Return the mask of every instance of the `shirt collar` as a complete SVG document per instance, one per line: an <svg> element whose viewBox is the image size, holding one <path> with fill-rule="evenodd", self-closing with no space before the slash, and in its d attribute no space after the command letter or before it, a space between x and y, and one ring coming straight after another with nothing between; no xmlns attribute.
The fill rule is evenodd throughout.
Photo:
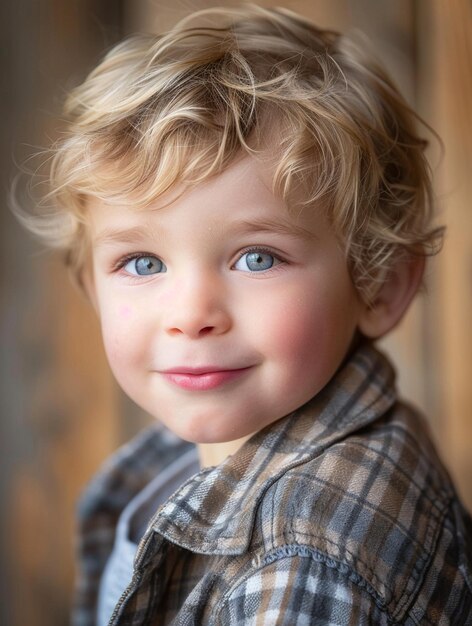
<svg viewBox="0 0 472 626"><path fill-rule="evenodd" d="M370 344L366 342L358 348L323 390L304 406L259 432L244 444L237 454L229 457L217 467L203 470L183 485L166 503L154 518L151 528L171 542L194 552L205 554L242 554L247 548L251 539L253 524L258 505L268 488L287 471L318 456L328 447L383 415L395 403L394 372L387 359Z"/></svg>

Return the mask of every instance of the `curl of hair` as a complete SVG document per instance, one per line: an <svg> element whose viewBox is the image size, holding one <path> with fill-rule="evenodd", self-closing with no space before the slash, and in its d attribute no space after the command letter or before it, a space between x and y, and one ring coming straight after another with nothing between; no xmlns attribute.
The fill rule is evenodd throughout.
<svg viewBox="0 0 472 626"><path fill-rule="evenodd" d="M335 32L320 29L287 9L265 9L250 5L243 8L206 9L186 18L165 35L134 35L112 49L79 87L71 92L65 104L66 126L63 137L52 147L49 172L51 187L44 204L53 208L20 218L26 226L50 245L67 250L68 263L77 276L83 269L86 255L87 237L85 202L91 196L104 199L109 203L131 203L143 209L176 184L194 185L222 171L242 152L258 157L275 154L273 186L293 210L325 210L344 247L353 280L367 302L400 254L434 254L440 247L444 229L432 227L432 197L429 168L424 153L426 142L416 134L417 118L381 68L364 54L361 46Z"/></svg>

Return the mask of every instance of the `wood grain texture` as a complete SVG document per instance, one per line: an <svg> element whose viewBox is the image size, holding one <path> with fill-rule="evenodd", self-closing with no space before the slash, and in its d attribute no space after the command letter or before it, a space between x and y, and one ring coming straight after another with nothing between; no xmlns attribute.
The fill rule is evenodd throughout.
<svg viewBox="0 0 472 626"><path fill-rule="evenodd" d="M435 178L441 219L447 224L447 233L444 249L435 263L434 290L432 297L434 304L434 327L428 339L432 346L432 358L439 364L441 374L437 396L437 438L442 452L468 506L472 509L472 387L470 380L472 369L472 215L470 208L472 193L472 126L469 118L472 108L472 4L466 0L427 2L423 0L419 3L419 45L424 60L420 76L421 100L425 116L441 137L444 144L444 155L437 168Z"/></svg>
<svg viewBox="0 0 472 626"><path fill-rule="evenodd" d="M98 323L91 309L72 286L59 256L46 254L24 234L2 206L1 223L1 310L2 434L2 470L0 477L3 509L2 522L2 571L0 623L10 626L62 626L68 623L73 579L75 506L79 492L103 459L121 442L117 391L104 357ZM12 167L12 151L18 161L55 138L63 95L72 84L79 81L109 43L119 36L116 17L104 1L25 0L20 3L2 3L1 31L6 63L2 68L9 96L1 100L5 110L1 159L2 190L7 188ZM24 205L32 204L32 198L22 196Z"/></svg>

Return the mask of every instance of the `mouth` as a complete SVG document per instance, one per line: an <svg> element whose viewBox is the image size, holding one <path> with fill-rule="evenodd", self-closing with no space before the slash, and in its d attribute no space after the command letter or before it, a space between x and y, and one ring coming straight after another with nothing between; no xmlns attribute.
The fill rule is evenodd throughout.
<svg viewBox="0 0 472 626"><path fill-rule="evenodd" d="M252 366L240 368L225 369L215 366L201 367L197 368L181 367L173 368L166 370L160 372L164 379L176 386L189 391L204 391L211 390L238 379L251 369Z"/></svg>

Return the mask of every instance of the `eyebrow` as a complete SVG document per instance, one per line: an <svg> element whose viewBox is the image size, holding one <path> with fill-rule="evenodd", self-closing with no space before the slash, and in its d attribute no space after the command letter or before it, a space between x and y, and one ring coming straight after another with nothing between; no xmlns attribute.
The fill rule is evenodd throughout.
<svg viewBox="0 0 472 626"><path fill-rule="evenodd" d="M274 232L293 237L311 240L316 239L316 235L312 232L298 225L280 220L275 220L260 219L256 220L244 220L235 222L230 231L236 234L247 234L260 232L267 233L272 233ZM139 226L120 229L106 228L93 239L93 246L96 247L103 245L118 243L125 243L134 244L149 238L157 236L158 232L149 227Z"/></svg>
<svg viewBox="0 0 472 626"><path fill-rule="evenodd" d="M258 220L244 220L236 223L234 229L235 231L243 234L255 232L274 232L293 237L311 240L316 239L316 235L314 233L307 229L295 224L280 220L268 220L260 219Z"/></svg>
<svg viewBox="0 0 472 626"><path fill-rule="evenodd" d="M155 235L155 233L151 228L142 226L136 226L134 227L119 229L107 228L100 232L93 240L93 246L96 247L109 244L118 243L127 243L134 244Z"/></svg>

